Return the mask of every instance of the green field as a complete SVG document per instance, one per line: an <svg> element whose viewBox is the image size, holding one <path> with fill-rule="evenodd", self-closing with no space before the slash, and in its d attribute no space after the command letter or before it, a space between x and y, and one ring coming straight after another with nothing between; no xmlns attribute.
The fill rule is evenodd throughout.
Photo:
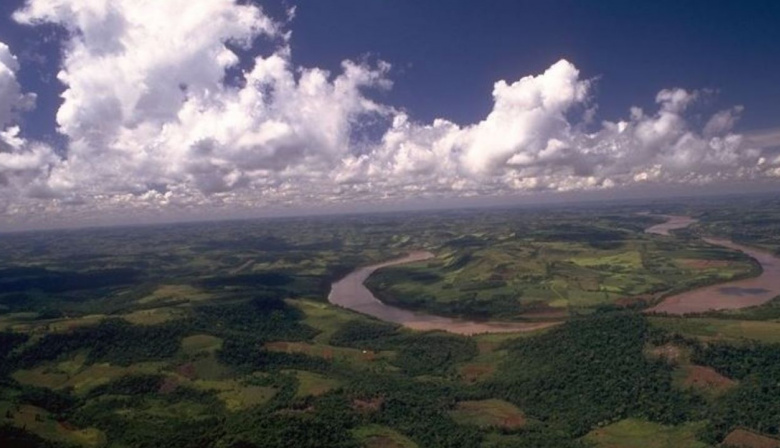
<svg viewBox="0 0 780 448"><path fill-rule="evenodd" d="M357 428L353 431L355 438L367 448L416 448L419 446L408 438L390 428L377 425L370 425Z"/></svg>
<svg viewBox="0 0 780 448"><path fill-rule="evenodd" d="M653 317L649 319L654 326L670 332L675 332L687 336L705 339L740 341L754 340L769 343L780 343L780 322L772 321L739 320L735 319L697 318Z"/></svg>
<svg viewBox="0 0 780 448"><path fill-rule="evenodd" d="M465 235L434 248L436 258L426 262L383 269L369 278L368 286L382 300L399 306L441 314L487 318L544 320L589 313L602 306L646 306L667 293L748 275L754 272L755 265L742 253L712 247L694 239L671 242L644 233L637 220L586 216L556 216L555 222L539 219L522 221L523 231L510 231L505 222L482 222L477 233Z"/></svg>
<svg viewBox="0 0 780 448"><path fill-rule="evenodd" d="M702 427L702 423L691 423L679 426L668 426L636 419L627 419L593 431L584 438L601 448L674 448L678 447L695 448L706 448L707 445L696 440L696 432Z"/></svg>
<svg viewBox="0 0 780 448"><path fill-rule="evenodd" d="M493 399L488 400L474 401L464 401L457 403L455 407L451 412L451 416L456 422L490 428L491 427L513 429L519 428L525 425L525 416L517 407L510 403L501 400Z"/></svg>
<svg viewBox="0 0 780 448"><path fill-rule="evenodd" d="M311 372L303 371L294 371L292 372L298 380L298 388L296 393L296 397L319 396L324 394L329 391L338 387L340 383L338 381L323 375Z"/></svg>

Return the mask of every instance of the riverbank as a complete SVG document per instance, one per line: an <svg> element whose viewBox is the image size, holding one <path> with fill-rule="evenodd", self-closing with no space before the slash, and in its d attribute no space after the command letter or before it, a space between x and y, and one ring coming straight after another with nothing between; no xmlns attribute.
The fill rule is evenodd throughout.
<svg viewBox="0 0 780 448"><path fill-rule="evenodd" d="M666 297L658 304L648 309L649 313L663 313L679 315L720 310L745 308L764 304L780 294L780 259L765 251L741 245L729 240L713 238L702 238L707 243L742 252L756 260L763 270L758 276L745 279L737 279L698 288ZM668 216L669 221L649 227L645 232L665 236L670 236L670 231L688 227L697 221L693 218L684 216Z"/></svg>
<svg viewBox="0 0 780 448"><path fill-rule="evenodd" d="M538 330L559 324L559 322L522 322L478 321L440 316L401 308L386 304L377 298L364 284L371 274L381 268L424 261L436 257L432 252L417 251L397 259L358 268L333 284L328 299L330 303L386 321L396 323L411 329L424 331L438 330L467 335L486 333L523 332ZM665 297L661 302L650 308L645 312L681 315L718 310L744 308L764 304L780 294L780 260L767 252L743 246L728 240L704 238L707 243L743 252L757 261L763 270L759 276L745 279L737 279L701 287ZM670 237L671 231L686 228L698 221L690 217L669 215L666 222L647 227L646 233Z"/></svg>
<svg viewBox="0 0 780 448"><path fill-rule="evenodd" d="M458 334L469 335L486 333L527 332L545 328L559 324L556 322L542 322L526 323L491 321L475 321L451 318L412 311L388 305L376 298L364 284L370 275L377 270L386 267L423 261L436 257L432 253L424 251L418 251L401 258L359 268L333 284L328 299L330 303L389 322L400 324L408 328L421 331L440 330Z"/></svg>

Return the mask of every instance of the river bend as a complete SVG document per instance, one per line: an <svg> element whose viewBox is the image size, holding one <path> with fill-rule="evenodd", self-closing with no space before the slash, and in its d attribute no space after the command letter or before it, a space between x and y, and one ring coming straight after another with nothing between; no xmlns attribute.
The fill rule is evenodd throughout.
<svg viewBox="0 0 780 448"><path fill-rule="evenodd" d="M416 251L404 257L368 266L360 267L332 285L328 300L333 304L375 317L381 320L397 323L409 328L417 330L441 330L453 333L468 335L483 333L516 332L531 331L555 325L555 322L520 323L516 322L482 321L475 321L451 318L412 311L388 305L382 302L374 296L364 283L372 273L381 268L409 263L424 261L433 258L434 254L423 251Z"/></svg>
<svg viewBox="0 0 780 448"><path fill-rule="evenodd" d="M741 245L725 239L709 238L702 238L707 243L743 252L758 262L764 270L759 276L752 278L725 282L699 288L667 297L660 303L648 310L650 312L660 312L672 314L698 313L707 311L744 308L763 304L780 295L780 259L766 251ZM692 225L697 220L684 216L665 216L669 219L664 223L652 226L646 229L647 233L669 236L671 230L681 229Z"/></svg>
<svg viewBox="0 0 780 448"><path fill-rule="evenodd" d="M480 333L519 332L531 331L555 325L557 322L538 322L534 323L466 320L433 315L422 312L411 311L386 304L377 299L364 284L370 275L377 270L386 267L423 261L433 258L435 254L425 251L417 251L400 258L359 268L333 284L328 299L333 304L386 321L396 323L415 330L441 330L459 334L471 335ZM763 269L762 275L753 278L726 282L699 288L670 296L646 311L674 314L699 313L712 310L737 309L763 304L780 294L780 259L765 251L737 244L729 240L704 238L707 243L741 251L758 261ZM687 216L667 216L666 222L649 227L645 232L670 237L670 231L685 228L697 221Z"/></svg>

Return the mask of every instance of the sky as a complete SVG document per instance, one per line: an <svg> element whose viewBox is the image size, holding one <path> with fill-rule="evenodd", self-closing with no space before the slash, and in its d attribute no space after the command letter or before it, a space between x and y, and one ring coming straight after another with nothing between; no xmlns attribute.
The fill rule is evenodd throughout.
<svg viewBox="0 0 780 448"><path fill-rule="evenodd" d="M351 212L466 205L722 192L776 191L780 185L780 3L772 0L716 1L532 1L308 0L304 1L164 0L3 0L0 5L0 230L324 212Z"/></svg>

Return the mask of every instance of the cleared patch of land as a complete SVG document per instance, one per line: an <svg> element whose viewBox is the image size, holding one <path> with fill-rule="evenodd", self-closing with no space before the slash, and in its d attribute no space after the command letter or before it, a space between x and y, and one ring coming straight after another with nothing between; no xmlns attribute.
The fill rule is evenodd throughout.
<svg viewBox="0 0 780 448"><path fill-rule="evenodd" d="M467 383L475 383L490 378L496 370L496 366L491 364L477 363L472 363L461 366L458 370L460 377Z"/></svg>
<svg viewBox="0 0 780 448"><path fill-rule="evenodd" d="M161 308L145 309L122 315L122 318L135 325L158 325L175 319L184 317L187 313L185 311L179 308L169 307L163 307Z"/></svg>
<svg viewBox="0 0 780 448"><path fill-rule="evenodd" d="M479 341L477 345L480 352L475 358L458 366L458 373L461 380L470 384L490 379L496 371L499 365L507 357L507 351L498 349L498 344L485 341Z"/></svg>
<svg viewBox="0 0 780 448"><path fill-rule="evenodd" d="M721 446L731 448L780 448L780 439L774 438L759 434L743 429L736 429L727 435Z"/></svg>
<svg viewBox="0 0 780 448"><path fill-rule="evenodd" d="M291 371L298 379L298 389L296 393L296 397L315 396L319 396L339 386L340 382L337 380L323 376L323 375L311 372L298 370Z"/></svg>
<svg viewBox="0 0 780 448"><path fill-rule="evenodd" d="M194 335L183 338L181 344L183 352L187 354L194 354L203 352L207 352L211 353L216 351L222 347L223 341L221 338L206 334L200 334L198 335Z"/></svg>
<svg viewBox="0 0 780 448"><path fill-rule="evenodd" d="M352 431L353 436L367 448L416 448L418 445L408 438L397 431L387 427L379 425L370 425L357 428Z"/></svg>
<svg viewBox="0 0 780 448"><path fill-rule="evenodd" d="M113 365L106 363L100 363L88 365L84 364L86 356L80 353L75 358L56 363L49 363L30 369L18 370L12 374L12 378L22 384L57 389L73 388L75 393L83 393L91 389L123 376L134 374L155 374L165 368L166 364L158 362L139 363L126 367Z"/></svg>
<svg viewBox="0 0 780 448"><path fill-rule="evenodd" d="M243 383L237 380L226 380L218 381L198 380L191 383L197 389L216 392L217 397L221 400L229 411L236 411L245 410L264 403L271 399L277 392L276 388L243 384Z"/></svg>
<svg viewBox="0 0 780 448"><path fill-rule="evenodd" d="M747 339L770 343L780 343L780 322L709 318L649 317L650 321L653 325L668 331L679 333L683 335L705 339L743 340Z"/></svg>
<svg viewBox="0 0 780 448"><path fill-rule="evenodd" d="M78 429L65 422L58 421L47 411L39 407L28 405L18 405L5 401L0 401L0 417L3 421L19 428L24 428L45 439L57 442L63 441L76 446L87 447L95 447L104 446L107 438L103 432L95 428Z"/></svg>
<svg viewBox="0 0 780 448"><path fill-rule="evenodd" d="M455 421L464 424L472 424L481 427L493 427L509 429L514 429L519 428L525 425L526 419L522 411L512 404L502 400L494 399L471 401L464 401L457 403L456 408L449 413Z"/></svg>
<svg viewBox="0 0 780 448"><path fill-rule="evenodd" d="M336 330L337 331L344 323L357 319L365 319L359 314L323 303L310 300L287 300L287 302L303 311L305 315L304 323L320 331L314 340L318 342L327 342Z"/></svg>
<svg viewBox="0 0 780 448"><path fill-rule="evenodd" d="M368 398L364 399L356 398L352 400L352 408L364 414L369 414L374 413L380 411L384 402L384 397L378 396L379 397Z"/></svg>
<svg viewBox="0 0 780 448"><path fill-rule="evenodd" d="M0 331L11 331L33 333L58 333L71 331L78 328L86 326L96 325L108 316L101 314L93 314L76 317L68 317L52 319L38 319L38 313L14 313L0 316Z"/></svg>
<svg viewBox="0 0 780 448"><path fill-rule="evenodd" d="M190 285L181 284L179 285L161 285L150 294L138 300L138 303L143 305L156 304L168 302L201 301L211 299L211 294Z"/></svg>
<svg viewBox="0 0 780 448"><path fill-rule="evenodd" d="M662 359L674 366L673 377L673 385L680 389L692 390L706 397L716 398L738 385L736 381L717 372L713 368L692 363L691 358L691 348L684 346L680 346L670 343L659 346L647 348L646 353L650 358Z"/></svg>
<svg viewBox="0 0 780 448"><path fill-rule="evenodd" d="M693 365L683 367L685 375L682 381L682 386L692 388L703 392L707 394L711 394L716 396L724 393L736 386L737 382L720 374L713 369L708 367Z"/></svg>
<svg viewBox="0 0 780 448"><path fill-rule="evenodd" d="M705 448L708 446L696 439L696 432L704 425L700 423L689 423L678 426L669 426L637 419L625 419L613 424L592 431L585 436L585 440L602 448L663 448L672 447Z"/></svg>
<svg viewBox="0 0 780 448"><path fill-rule="evenodd" d="M385 359L392 359L395 353L390 351L377 352L370 350L362 350L351 348L337 347L324 344L313 344L302 342L288 342L280 341L265 344L266 350L287 353L299 353L311 356L319 357L329 361L334 360L347 361L356 366L361 366L365 367L369 365L374 361Z"/></svg>

